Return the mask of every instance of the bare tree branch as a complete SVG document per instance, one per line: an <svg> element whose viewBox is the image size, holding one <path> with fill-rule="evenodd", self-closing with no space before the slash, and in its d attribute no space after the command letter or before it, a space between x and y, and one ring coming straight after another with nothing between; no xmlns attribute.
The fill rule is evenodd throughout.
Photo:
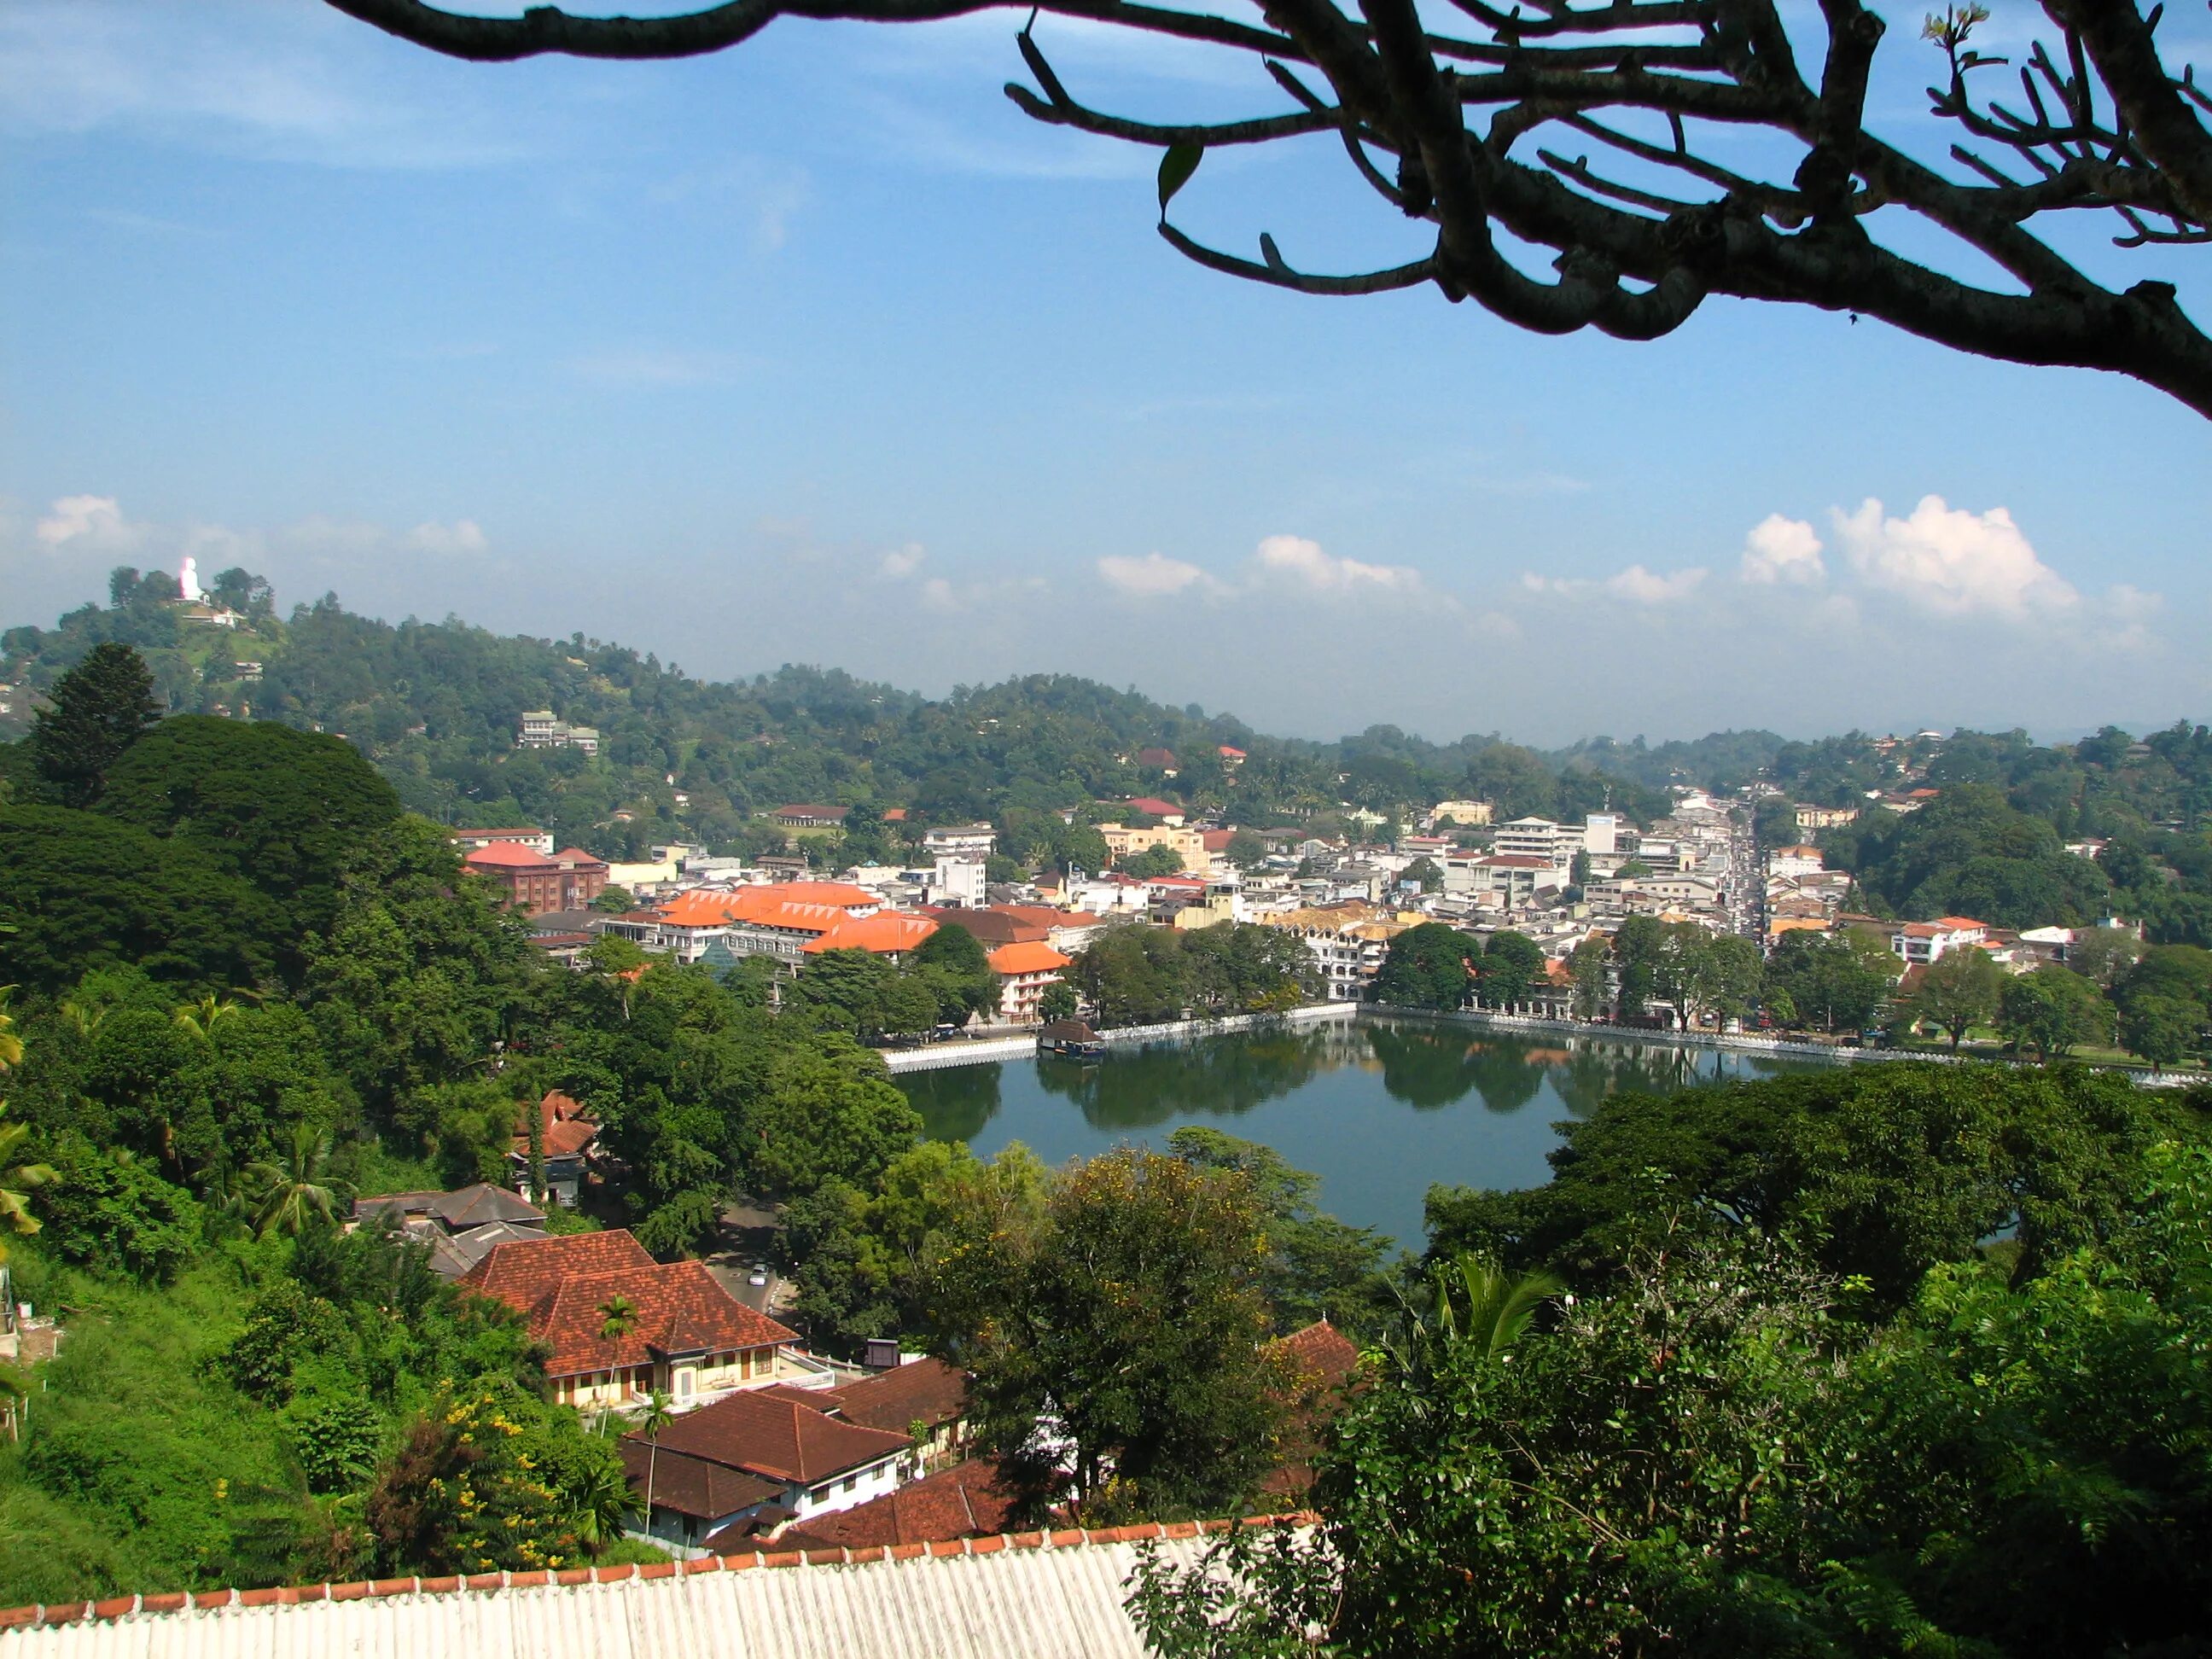
<svg viewBox="0 0 2212 1659"><path fill-rule="evenodd" d="M1137 120L1072 94L1027 27L1017 40L1036 86L1008 85L1008 96L1036 121L1171 152L1170 196L1208 148L1288 143L1334 132L1360 179L1396 212L1431 227L1432 251L1393 269L1336 276L1294 270L1264 234L1258 261L1219 252L1161 219L1170 246L1210 270L1303 294L1357 295L1431 283L1524 328L1650 338L1682 326L1711 295L1850 311L1962 350L2023 363L2068 364L2131 375L2212 417L2212 343L2163 282L2104 288L2045 235L2045 216L2110 213L2121 248L2198 246L2212 239L2212 94L2160 54L2157 9L2133 0L2042 0L2050 34L2011 64L1975 44L1987 7L1951 0L1922 32L1941 57L1929 112L1961 137L1938 166L1917 158L1946 147L1895 142L1867 131L1868 89L1881 55L1903 51L1863 0L1819 0L1819 26L1794 40L1775 0L1450 0L1473 26L1465 39L1425 27L1413 0L1261 0L1261 23L1130 0L1038 0L1037 10L1255 56L1289 108L1233 120ZM740 44L779 17L921 22L990 10L990 0L738 0L660 18L589 17L539 6L514 19L470 16L417 0L327 0L352 16L449 56L496 62L547 53L634 60L696 56ZM1904 253L1887 228L1900 212L1990 261L2004 276L1992 287ZM1711 140L1724 129L1760 134L1765 161L1752 169L1722 163ZM1549 250L1552 274L1535 275L1502 247ZM2017 77L2017 103L1986 98L1993 70ZM1560 145L1570 132L1605 147L1607 167ZM1666 140L1638 135L1663 121Z"/></svg>

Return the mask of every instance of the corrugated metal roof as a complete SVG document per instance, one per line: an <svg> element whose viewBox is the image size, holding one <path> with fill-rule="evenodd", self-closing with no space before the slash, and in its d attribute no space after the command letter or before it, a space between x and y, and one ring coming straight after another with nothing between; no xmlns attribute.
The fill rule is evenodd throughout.
<svg viewBox="0 0 2212 1659"><path fill-rule="evenodd" d="M1153 1528L1129 1528L1042 1547L1033 1534L935 1549L981 1548L986 1553L892 1553L860 1564L753 1566L754 1557L693 1564L692 1570L582 1583L421 1591L405 1583L337 1587L337 1599L131 1611L131 1599L100 1605L106 1618L81 1616L80 1608L44 1610L46 1620L78 1613L71 1623L25 1622L0 1632L0 1659L417 1659L451 1654L474 1659L1142 1659L1144 1644L1123 1607L1125 1585ZM1202 1536L1181 1536L1151 1544L1180 1567L1195 1563L1207 1544Z"/></svg>

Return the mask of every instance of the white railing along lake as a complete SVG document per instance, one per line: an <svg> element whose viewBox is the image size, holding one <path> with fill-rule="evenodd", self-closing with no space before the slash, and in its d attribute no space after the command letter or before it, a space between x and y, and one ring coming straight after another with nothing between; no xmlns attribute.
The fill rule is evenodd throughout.
<svg viewBox="0 0 2212 1659"><path fill-rule="evenodd" d="M1278 1013L1237 1015L1114 1029L1097 1032L1097 1040L1111 1048L1188 1040L1279 1025L1353 1020L1358 1006L1346 1001L1304 1006ZM1038 1046L1035 1033L981 1039L960 1039L917 1048L880 1050L892 1075L954 1066L1004 1061L1035 1054Z"/></svg>

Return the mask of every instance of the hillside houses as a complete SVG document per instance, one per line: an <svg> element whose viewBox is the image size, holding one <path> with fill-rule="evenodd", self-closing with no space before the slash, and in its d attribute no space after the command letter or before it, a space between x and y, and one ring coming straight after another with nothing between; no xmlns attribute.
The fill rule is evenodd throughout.
<svg viewBox="0 0 2212 1659"><path fill-rule="evenodd" d="M725 1393L778 1382L818 1388L828 1379L827 1368L801 1353L794 1332L738 1302L696 1261L659 1264L625 1229L520 1240L496 1244L458 1280L462 1286L503 1303L525 1317L532 1341L544 1348L548 1390L556 1401L585 1409L623 1409L654 1393L665 1394L684 1412ZM628 1308L628 1327L610 1336L610 1307Z"/></svg>

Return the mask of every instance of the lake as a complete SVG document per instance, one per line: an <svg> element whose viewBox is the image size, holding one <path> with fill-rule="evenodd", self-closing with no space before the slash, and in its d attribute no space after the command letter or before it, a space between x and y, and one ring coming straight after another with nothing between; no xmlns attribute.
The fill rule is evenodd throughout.
<svg viewBox="0 0 2212 1659"><path fill-rule="evenodd" d="M1293 1165L1319 1175L1321 1207L1419 1249L1424 1195L1433 1182L1510 1188L1542 1183L1559 1121L1588 1115L1604 1097L1624 1091L1664 1092L1721 1081L1820 1069L1823 1063L1606 1036L1513 1035L1464 1025L1413 1021L1366 1021L1218 1036L1116 1051L1088 1065L1054 1056L908 1073L894 1079L921 1114L931 1138L963 1140L984 1158L1018 1139L1050 1164L1097 1153L1128 1140L1161 1146L1175 1128L1199 1123L1273 1146Z"/></svg>

